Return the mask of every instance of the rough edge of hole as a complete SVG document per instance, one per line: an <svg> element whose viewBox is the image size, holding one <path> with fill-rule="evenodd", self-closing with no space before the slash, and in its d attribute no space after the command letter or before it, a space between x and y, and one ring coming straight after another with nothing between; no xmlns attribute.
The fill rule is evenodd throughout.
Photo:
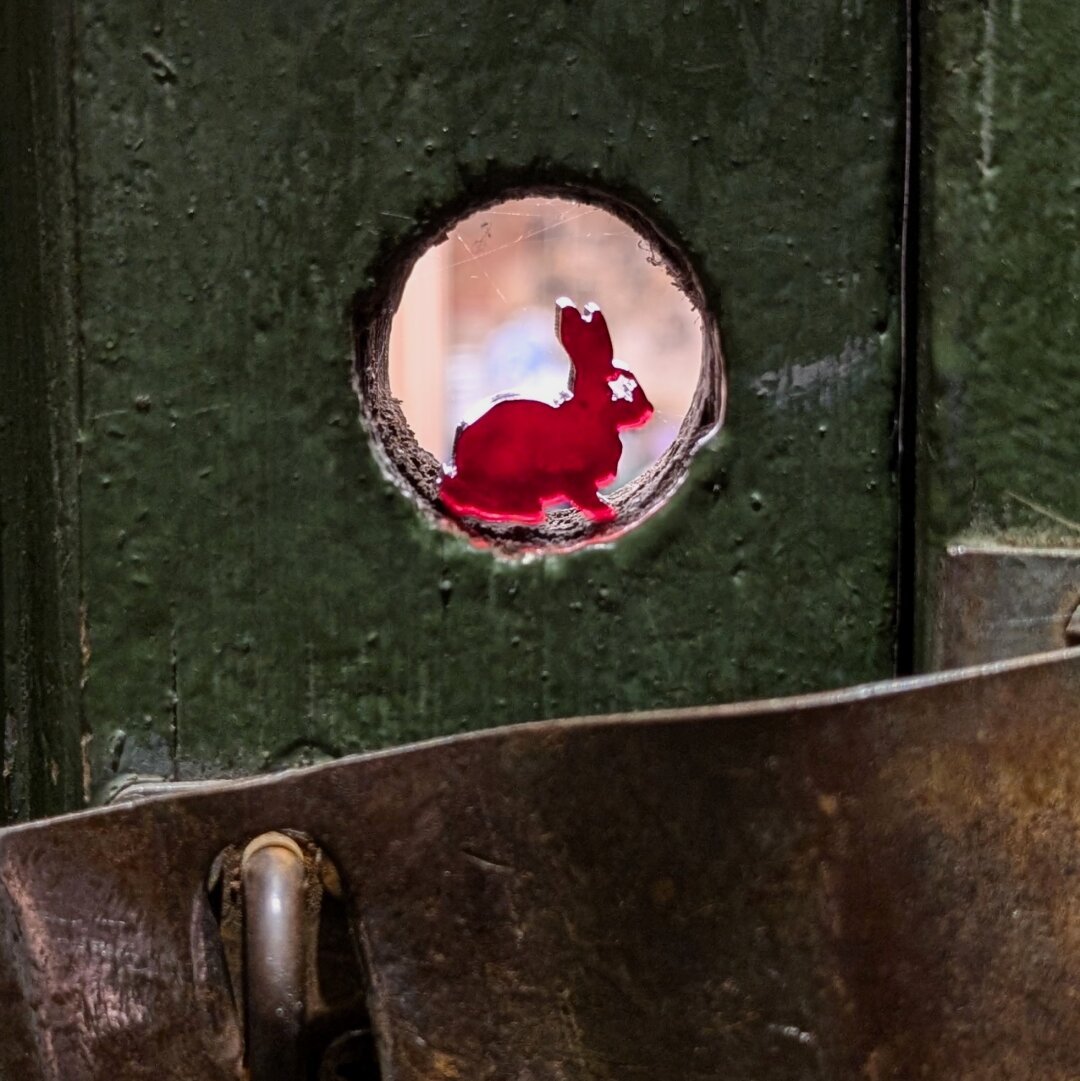
<svg viewBox="0 0 1080 1081"><path fill-rule="evenodd" d="M718 321L706 301L697 274L681 251L644 213L624 199L592 185L574 181L562 183L515 183L444 213L434 226L378 262L381 280L355 294L352 306L354 346L354 385L359 398L361 421L385 475L418 507L429 522L505 557L564 552L613 540L643 522L669 499L685 478L695 450L723 425L726 402L726 380ZM537 525L467 521L448 514L437 497L442 463L419 444L391 389L389 379L389 342L391 325L414 264L428 249L444 240L457 223L476 213L509 200L530 197L558 198L595 206L612 213L648 241L672 279L702 320L702 356L697 387L675 440L658 460L631 482L605 497L618 511L612 522L596 524L574 509L550 512L545 523Z"/></svg>

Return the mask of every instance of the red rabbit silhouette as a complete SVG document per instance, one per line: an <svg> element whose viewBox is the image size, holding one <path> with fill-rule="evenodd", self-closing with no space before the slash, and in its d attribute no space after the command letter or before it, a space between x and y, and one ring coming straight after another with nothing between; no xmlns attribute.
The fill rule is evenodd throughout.
<svg viewBox="0 0 1080 1081"><path fill-rule="evenodd" d="M570 502L594 521L610 521L616 512L597 492L615 478L622 451L619 431L644 425L654 409L631 372L615 366L607 324L597 304L587 304L582 314L565 296L556 301L556 334L572 361L567 391L553 403L509 396L496 398L491 408L472 423L461 424L455 436L451 465L445 466L439 492L443 505L459 516L495 521L541 523L549 505Z"/></svg>

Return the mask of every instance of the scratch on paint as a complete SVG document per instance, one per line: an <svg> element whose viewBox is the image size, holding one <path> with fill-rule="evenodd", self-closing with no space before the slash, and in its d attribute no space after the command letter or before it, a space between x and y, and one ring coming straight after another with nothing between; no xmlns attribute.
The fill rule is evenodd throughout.
<svg viewBox="0 0 1080 1081"><path fill-rule="evenodd" d="M92 763L91 759L92 741L93 736L91 732L83 732L80 738L81 774L83 797L84 804L89 805L92 798Z"/></svg>
<svg viewBox="0 0 1080 1081"><path fill-rule="evenodd" d="M172 615L172 623L170 635L170 719L169 757L171 762L171 780L176 781L180 780L180 768L179 764L181 708L180 689L179 628L174 605Z"/></svg>
<svg viewBox="0 0 1080 1081"><path fill-rule="evenodd" d="M1080 523L1074 521L1061 515L1047 507L1010 490L1006 490L1003 494L1019 503L1054 522L1080 534Z"/></svg>
<svg viewBox="0 0 1080 1081"><path fill-rule="evenodd" d="M758 396L772 398L777 406L784 407L791 402L816 391L824 404L830 403L837 388L854 373L867 368L866 362L875 354L875 344L871 338L855 338L847 341L838 355L829 355L805 364L794 364L763 374L752 382L751 387Z"/></svg>
<svg viewBox="0 0 1080 1081"><path fill-rule="evenodd" d="M473 864L483 870L501 874L516 874L515 868L497 860L488 858L466 847L460 847L461 855Z"/></svg>
<svg viewBox="0 0 1080 1081"><path fill-rule="evenodd" d="M981 58L982 76L975 108L980 118L979 134L980 150L978 165L984 182L992 181L994 173L995 134L994 130L996 67L995 51L997 35L996 22L996 0L987 0L984 9L984 32Z"/></svg>

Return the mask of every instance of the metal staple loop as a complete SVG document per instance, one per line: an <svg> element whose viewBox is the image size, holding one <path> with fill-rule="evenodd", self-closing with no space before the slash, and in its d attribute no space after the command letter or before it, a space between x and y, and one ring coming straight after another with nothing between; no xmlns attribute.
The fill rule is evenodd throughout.
<svg viewBox="0 0 1080 1081"><path fill-rule="evenodd" d="M301 1040L306 1011L305 994L306 960L304 956L305 865L302 851L295 841L283 834L274 832L260 835L245 848L240 864L244 902L244 969L246 1016L246 1059L252 1081L296 1081L301 1075Z"/></svg>

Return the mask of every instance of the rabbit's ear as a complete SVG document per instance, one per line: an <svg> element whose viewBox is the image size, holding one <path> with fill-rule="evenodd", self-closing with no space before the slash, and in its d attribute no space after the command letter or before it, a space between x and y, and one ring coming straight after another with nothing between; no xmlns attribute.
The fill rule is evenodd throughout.
<svg viewBox="0 0 1080 1081"><path fill-rule="evenodd" d="M606 320L598 304L591 302L585 305L583 321L591 344L592 359L605 367L610 367L613 359L613 348Z"/></svg>
<svg viewBox="0 0 1080 1081"><path fill-rule="evenodd" d="M561 297L556 302L556 334L578 370L605 370L611 366L613 352L606 322L598 306L592 303L586 305L584 317L569 298Z"/></svg>
<svg viewBox="0 0 1080 1081"><path fill-rule="evenodd" d="M555 328L556 336L573 359L574 353L574 348L580 340L580 334L582 319L573 301L568 297L562 296L555 301Z"/></svg>

